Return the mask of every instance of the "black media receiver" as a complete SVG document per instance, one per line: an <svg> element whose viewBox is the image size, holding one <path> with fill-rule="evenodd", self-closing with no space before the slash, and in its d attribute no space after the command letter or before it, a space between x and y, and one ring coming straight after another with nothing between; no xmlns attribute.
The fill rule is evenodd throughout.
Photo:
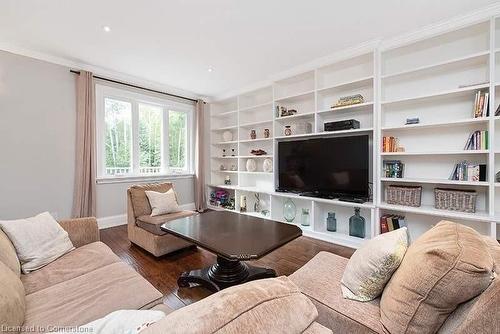
<svg viewBox="0 0 500 334"><path fill-rule="evenodd" d="M354 129L359 129L360 127L360 122L356 120L352 119L348 120L338 121L324 123L324 131L336 131Z"/></svg>

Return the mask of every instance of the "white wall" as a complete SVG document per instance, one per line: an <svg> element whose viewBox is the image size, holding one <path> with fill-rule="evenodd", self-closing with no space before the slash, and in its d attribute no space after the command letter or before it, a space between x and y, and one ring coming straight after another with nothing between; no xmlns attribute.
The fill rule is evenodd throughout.
<svg viewBox="0 0 500 334"><path fill-rule="evenodd" d="M74 177L75 133L75 76L69 72L69 68L22 56L0 51L0 219L9 219L29 216L44 211L55 213L60 219L71 216ZM111 216L126 214L126 189L131 183L97 184L97 216L101 218ZM194 202L193 185L193 178L173 180L182 205Z"/></svg>

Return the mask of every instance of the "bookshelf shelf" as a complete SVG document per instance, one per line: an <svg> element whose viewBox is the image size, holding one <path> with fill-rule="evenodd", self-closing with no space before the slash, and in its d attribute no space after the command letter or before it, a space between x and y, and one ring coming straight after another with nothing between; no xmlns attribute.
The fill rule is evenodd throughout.
<svg viewBox="0 0 500 334"><path fill-rule="evenodd" d="M398 99L382 101L381 104L384 105L392 104L409 102L417 100L434 98L443 96L448 95L462 94L481 89L489 88L489 83L485 83L483 84L475 85L467 87L447 90L429 94L418 95L416 96Z"/></svg>
<svg viewBox="0 0 500 334"><path fill-rule="evenodd" d="M281 97L275 100L276 103L282 102L286 102L288 100L307 97L307 95L313 95L315 91L316 90L309 90L307 91L306 91Z"/></svg>
<svg viewBox="0 0 500 334"><path fill-rule="evenodd" d="M372 102L367 102L363 103L351 105L341 107L325 109L326 110L320 110L316 112L319 114L332 113L345 111L349 110L350 111L354 111L357 109L361 109L369 107L372 107L374 103Z"/></svg>
<svg viewBox="0 0 500 334"><path fill-rule="evenodd" d="M233 174L237 174L238 172L238 171L222 170L212 170L212 172L217 173L222 173Z"/></svg>
<svg viewBox="0 0 500 334"><path fill-rule="evenodd" d="M320 92L327 90L333 89L345 86L354 85L364 84L368 84L374 80L374 76L366 76L368 77L358 78L353 80L347 81L324 87L318 88L317 91Z"/></svg>
<svg viewBox="0 0 500 334"><path fill-rule="evenodd" d="M454 64L479 58L485 58L490 55L490 50L486 50L476 53L472 54L447 60L440 62L430 64L409 69L393 73L382 75L381 79L391 78L405 75L421 71L443 66Z"/></svg>
<svg viewBox="0 0 500 334"><path fill-rule="evenodd" d="M275 139L278 140L290 139L299 138L311 138L318 137L337 136L350 134L363 133L372 132L374 128L368 128L364 129L357 129L345 130L333 131L329 132L327 131L312 133L305 134L301 134L286 136L276 136Z"/></svg>
<svg viewBox="0 0 500 334"><path fill-rule="evenodd" d="M237 156L228 156L224 157L220 156L212 156L211 159L236 159L239 157Z"/></svg>
<svg viewBox="0 0 500 334"><path fill-rule="evenodd" d="M252 139L240 140L239 143L243 143L258 142L262 142L271 141L274 139L272 138L255 138L257 139Z"/></svg>
<svg viewBox="0 0 500 334"><path fill-rule="evenodd" d="M271 101L263 103L255 105L254 105L247 107L246 107L239 109L239 112L252 111L254 109L270 106L272 106L273 102Z"/></svg>
<svg viewBox="0 0 500 334"><path fill-rule="evenodd" d="M379 206L382 209L393 211L401 212L405 212L426 215L436 216L445 218L458 219L462 219L470 221L490 222L494 221L498 221L498 217L490 215L485 211L478 211L474 213L469 213L452 211L444 210L437 209L432 206L427 206L423 205L420 207L413 207L397 205L393 205L382 202Z"/></svg>
<svg viewBox="0 0 500 334"><path fill-rule="evenodd" d="M381 180L382 182L401 183L431 184L454 185L471 186L488 187L490 182L476 181L460 181L456 180L436 179L412 178L388 178L382 177Z"/></svg>
<svg viewBox="0 0 500 334"><path fill-rule="evenodd" d="M469 124L484 123L488 122L490 118L484 117L474 118L458 120L453 120L446 122L424 123L414 124L399 126L393 126L383 127L380 129L384 131L397 130L415 129L430 128L440 128L445 127L443 128L449 127Z"/></svg>
<svg viewBox="0 0 500 334"><path fill-rule="evenodd" d="M239 112L236 110L232 110L234 111L230 111L214 114L210 116L216 118L231 116L229 115L234 115Z"/></svg>
<svg viewBox="0 0 500 334"><path fill-rule="evenodd" d="M227 141L223 142L217 142L211 144L213 145L227 145L236 144L239 142L237 141Z"/></svg>
<svg viewBox="0 0 500 334"><path fill-rule="evenodd" d="M243 124L240 124L240 127L245 128L254 126L259 125L265 124L269 124L273 122L273 120L262 120L264 121L259 121L251 122Z"/></svg>
<svg viewBox="0 0 500 334"><path fill-rule="evenodd" d="M271 158L274 156L272 155L248 155L244 156L239 156L239 158Z"/></svg>
<svg viewBox="0 0 500 334"><path fill-rule="evenodd" d="M438 155L458 155L481 154L487 154L490 152L487 150L462 150L458 151L431 151L427 152L423 151L419 152L381 152L382 157L383 156L415 156Z"/></svg>
<svg viewBox="0 0 500 334"><path fill-rule="evenodd" d="M220 131L231 130L236 129L239 127L236 125L232 126L228 126L212 129L212 131Z"/></svg>
<svg viewBox="0 0 500 334"><path fill-rule="evenodd" d="M276 117L275 120L278 121L287 121L291 119L303 118L314 117L315 112L309 112L305 113L298 113L294 115L288 116Z"/></svg>

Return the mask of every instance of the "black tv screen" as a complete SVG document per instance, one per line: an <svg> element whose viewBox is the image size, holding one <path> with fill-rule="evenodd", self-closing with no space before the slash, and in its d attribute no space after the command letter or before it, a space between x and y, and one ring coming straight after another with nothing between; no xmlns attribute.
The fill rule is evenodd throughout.
<svg viewBox="0 0 500 334"><path fill-rule="evenodd" d="M282 141L278 143L278 168L279 178L278 191L301 192L320 192L368 198L369 194L368 186L369 180L369 139L368 135L357 136L326 138L291 141Z"/></svg>

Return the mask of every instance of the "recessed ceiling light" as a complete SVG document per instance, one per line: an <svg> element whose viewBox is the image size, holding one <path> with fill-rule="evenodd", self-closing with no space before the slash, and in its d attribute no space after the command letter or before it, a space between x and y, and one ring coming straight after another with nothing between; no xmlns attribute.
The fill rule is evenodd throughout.
<svg viewBox="0 0 500 334"><path fill-rule="evenodd" d="M111 30L112 29L108 26L103 26L103 30L106 32L110 32Z"/></svg>
<svg viewBox="0 0 500 334"><path fill-rule="evenodd" d="M208 72L212 72L215 70L211 67L209 67L208 70Z"/></svg>

